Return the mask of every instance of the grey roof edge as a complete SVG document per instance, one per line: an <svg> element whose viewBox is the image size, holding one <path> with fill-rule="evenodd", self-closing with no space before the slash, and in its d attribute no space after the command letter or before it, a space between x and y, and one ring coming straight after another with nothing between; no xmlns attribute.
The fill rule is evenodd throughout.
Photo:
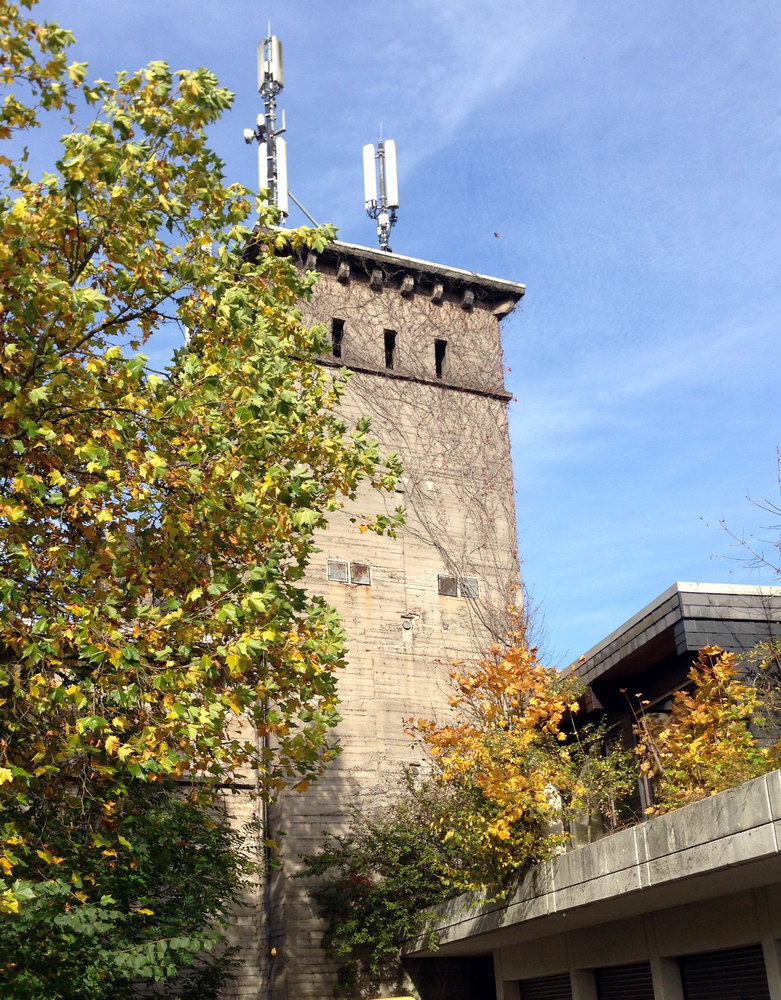
<svg viewBox="0 0 781 1000"><path fill-rule="evenodd" d="M414 270L423 273L441 277L467 285L475 285L519 300L524 296L526 289L524 284L477 273L395 253L378 250L337 240L328 244L323 253L333 252L343 254L364 261L370 261L377 264L391 264L400 269Z"/></svg>
<svg viewBox="0 0 781 1000"><path fill-rule="evenodd" d="M711 583L677 581L620 626L588 650L565 668L565 673L575 672L584 665L582 661L590 660L603 649L645 618L649 616L660 606L671 597L685 593L700 594L734 594L738 596L781 596L781 586L766 585L717 584Z"/></svg>
<svg viewBox="0 0 781 1000"><path fill-rule="evenodd" d="M467 893L432 908L432 927L442 948L530 922L538 924L540 938L545 938L545 919L587 910L597 913L596 904L631 895L638 900L647 889L665 889L695 877L707 878L745 864L770 861L777 866L781 853L775 831L781 816L781 771L772 771L741 785L677 809L546 861L531 869L507 898L498 901L486 893ZM407 938L402 947L402 955L432 954L429 933Z"/></svg>

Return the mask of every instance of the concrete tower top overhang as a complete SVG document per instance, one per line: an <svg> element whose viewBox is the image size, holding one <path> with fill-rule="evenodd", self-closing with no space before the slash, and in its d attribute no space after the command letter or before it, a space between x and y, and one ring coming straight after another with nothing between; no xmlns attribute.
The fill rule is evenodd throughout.
<svg viewBox="0 0 781 1000"><path fill-rule="evenodd" d="M314 257L307 260L307 265L317 269L325 265L339 274L361 278L376 286L400 285L403 294L405 287L411 292L416 288L436 296L445 291L450 295L461 295L469 303L473 299L490 308L500 318L510 314L526 292L524 284L398 254L340 241L334 241Z"/></svg>

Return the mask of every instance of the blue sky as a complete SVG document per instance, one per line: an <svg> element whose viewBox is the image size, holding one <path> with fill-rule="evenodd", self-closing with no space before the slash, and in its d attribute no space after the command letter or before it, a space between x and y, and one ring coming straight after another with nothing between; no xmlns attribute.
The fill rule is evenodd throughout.
<svg viewBox="0 0 781 1000"><path fill-rule="evenodd" d="M554 0L404 0L370 5L363 0L211 0L43 1L39 13L74 28L78 52L98 76L160 58L179 68L207 64L237 96L234 108L212 135L230 178L254 187L257 161L240 136L257 114L254 50L269 18L285 46L286 87L279 105L288 111L290 189L318 220L334 222L345 240L373 245L373 227L362 211L360 147L384 134L398 141L402 207L392 246L401 253L525 282L528 296L505 326L513 449L523 574L544 609L551 660L566 665L676 580L771 583L772 575L747 571L718 522L724 518L736 533L756 534L769 521L746 498L775 497L781 309L781 117L781 6L774 2L603 0L596 4Z"/></svg>

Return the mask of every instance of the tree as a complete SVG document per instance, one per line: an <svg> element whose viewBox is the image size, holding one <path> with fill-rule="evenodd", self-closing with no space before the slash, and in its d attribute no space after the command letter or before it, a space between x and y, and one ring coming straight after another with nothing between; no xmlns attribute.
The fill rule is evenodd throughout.
<svg viewBox="0 0 781 1000"><path fill-rule="evenodd" d="M653 781L654 805L647 810L653 814L659 814L728 789L774 769L781 761L781 744L763 745L756 731L763 726L765 713L760 691L739 679L736 655L711 645L701 650L689 673L690 688L677 691L673 696L671 713L667 719L639 715L636 722L637 748L641 773Z"/></svg>
<svg viewBox="0 0 781 1000"><path fill-rule="evenodd" d="M506 646L493 645L489 656L474 666L458 667L450 674L457 693L450 700L456 714L456 722L443 724L432 720L409 720L408 727L431 758L438 781L456 790L463 808L438 820L442 834L456 851L472 859L467 867L454 866L449 875L456 892L506 884L514 875L551 856L566 838L552 829L562 821L562 804L578 798L580 787L571 752L566 745L582 691L579 682L539 663L536 649L527 643L525 625L510 609L516 627Z"/></svg>
<svg viewBox="0 0 781 1000"><path fill-rule="evenodd" d="M238 966L235 950L226 950L225 933L227 917L256 868L245 858L242 838L216 809L206 810L201 801L165 784L134 782L122 803L106 803L100 823L90 814L75 818L70 829L53 826L47 836L56 867L52 875L28 892L29 900L13 918L5 918L0 939L0 965L3 996L21 1000L51 1000L55 997L125 1000L138 995L138 985L144 983L143 995L173 997L183 1000L216 1000ZM106 845L96 856L92 842ZM84 872L74 880L73 870Z"/></svg>
<svg viewBox="0 0 781 1000"><path fill-rule="evenodd" d="M8 91L0 110L0 139L13 140L0 161L0 316L0 836L1 908L12 917L32 910L57 885L71 886L61 912L100 904L97 873L106 857L133 858L121 828L145 784L189 777L205 803L210 782L231 783L238 768L256 769L264 796L288 781L303 787L336 751L326 737L337 720L335 674L343 662L343 634L332 610L306 593L301 583L317 530L366 477L379 487L391 487L398 467L392 458L384 465L363 421L350 431L335 412L343 384L316 360L325 347L323 330L302 328L296 306L315 278L297 273L287 248L323 247L332 230L277 230L275 210L258 206L259 225L246 228L252 201L242 187L224 184L221 161L207 145L205 129L230 105L231 97L207 70L173 72L161 62L107 82L87 83L85 63L68 63L69 32L26 16L34 0L0 6L0 76ZM26 153L12 157L26 133L53 117L63 126L62 153L53 170L34 180L25 167ZM168 370L154 371L140 349L170 335L173 327L188 341ZM393 519L375 519L367 527L392 531ZM104 822L109 805L118 821Z"/></svg>
<svg viewBox="0 0 781 1000"><path fill-rule="evenodd" d="M335 993L353 995L364 987L377 986L378 981L401 992L405 989L398 961L399 943L424 929L427 908L454 895L445 873L453 861L453 849L444 841L434 821L459 807L452 794L434 780L419 779L406 770L395 784L392 800L380 809L353 812L349 833L328 837L318 854L303 856L304 868L296 877L314 878L312 893L328 925L321 944L326 953L340 962Z"/></svg>

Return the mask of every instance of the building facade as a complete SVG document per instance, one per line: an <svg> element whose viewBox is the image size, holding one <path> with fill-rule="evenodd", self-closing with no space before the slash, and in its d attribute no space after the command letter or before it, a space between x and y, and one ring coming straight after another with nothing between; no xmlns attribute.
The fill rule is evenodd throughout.
<svg viewBox="0 0 781 1000"><path fill-rule="evenodd" d="M344 832L353 807L379 806L397 781L402 764L416 764L416 753L403 728L408 717L441 717L449 711L449 663L480 656L505 630L508 603L516 600L519 581L513 489L499 325L524 294L524 286L398 255L336 242L319 255L309 254L301 266L320 273L311 302L302 306L304 323L324 325L331 336L331 352L322 363L351 372L341 407L348 424L365 415L382 452L399 454L404 472L394 496L364 488L353 505L331 517L307 573L306 587L337 609L348 636L348 665L338 679L342 720L336 733L343 753L304 795L286 790L265 818L272 837L282 831L283 867L271 874L261 899L254 900L240 916L242 949L247 965L235 996L282 1000L331 996L336 969L319 948L324 928L305 882L289 878L300 868L299 854L316 852L326 833ZM390 512L402 505L407 520L394 539L361 531L354 515ZM251 809L248 797L233 812Z"/></svg>

